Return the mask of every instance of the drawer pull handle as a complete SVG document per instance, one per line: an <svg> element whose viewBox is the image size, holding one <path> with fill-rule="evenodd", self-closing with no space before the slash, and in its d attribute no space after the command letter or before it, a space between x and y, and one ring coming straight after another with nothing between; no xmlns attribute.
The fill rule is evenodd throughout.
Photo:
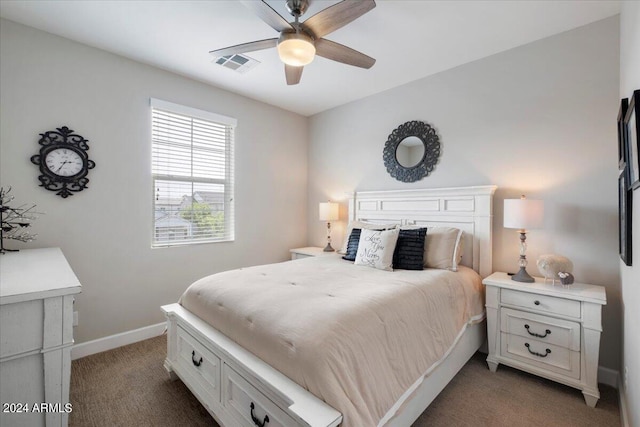
<svg viewBox="0 0 640 427"><path fill-rule="evenodd" d="M251 413L251 417L255 425L259 427L264 427L268 422L269 424L269 419L268 415L265 415L264 419L261 423L260 421L254 414L255 405L252 401L250 404Z"/></svg>
<svg viewBox="0 0 640 427"><path fill-rule="evenodd" d="M534 303L536 305L540 305L540 301L539 300L535 300Z"/></svg>
<svg viewBox="0 0 640 427"><path fill-rule="evenodd" d="M199 360L196 360L195 357L195 351L192 351L192 363L197 367L198 367L202 364L203 360L201 356Z"/></svg>
<svg viewBox="0 0 640 427"><path fill-rule="evenodd" d="M551 353L551 350L547 348L545 354L540 354L542 353L535 352L530 349L530 345L529 343L525 343L525 347L527 348L530 353L534 355L542 358L547 357L547 355Z"/></svg>
<svg viewBox="0 0 640 427"><path fill-rule="evenodd" d="M530 325L526 324L524 326L528 333L532 336L540 338L545 338L546 336L551 334L551 331L548 329L545 330L545 334L543 335L531 332L529 329L530 329Z"/></svg>

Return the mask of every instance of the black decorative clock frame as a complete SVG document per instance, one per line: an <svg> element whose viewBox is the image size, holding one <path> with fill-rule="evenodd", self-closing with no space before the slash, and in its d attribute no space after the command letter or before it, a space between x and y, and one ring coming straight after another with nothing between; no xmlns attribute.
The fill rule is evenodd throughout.
<svg viewBox="0 0 640 427"><path fill-rule="evenodd" d="M439 138L434 128L427 123L420 121L410 121L401 125L390 134L384 148L383 155L384 163L389 174L396 179L403 182L414 182L420 180L432 172L440 157L440 143ZM398 147L407 137L416 137L420 139L424 146L424 153L422 158L416 165L409 167L404 166L398 161L397 154Z"/></svg>
<svg viewBox="0 0 640 427"><path fill-rule="evenodd" d="M39 153L31 157L31 162L39 166L41 174L38 178L41 186L51 191L55 191L57 195L66 198L86 188L89 181L87 177L88 171L95 167L95 162L89 159L87 153L89 149L88 140L77 134L66 126L40 134L41 138L38 142L41 146ZM61 161L52 169L47 163L47 158L55 152L62 153L59 157L68 154L72 160L67 161L65 157L61 157ZM66 163L73 163L74 167L70 173L60 173Z"/></svg>

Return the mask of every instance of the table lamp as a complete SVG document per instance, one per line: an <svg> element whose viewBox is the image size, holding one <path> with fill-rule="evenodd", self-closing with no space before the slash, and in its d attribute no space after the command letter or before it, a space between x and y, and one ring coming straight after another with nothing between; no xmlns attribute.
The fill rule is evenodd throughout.
<svg viewBox="0 0 640 427"><path fill-rule="evenodd" d="M330 228L330 222L335 221L339 219L339 204L334 202L325 202L323 203L319 203L319 219L323 221L327 221L327 246L324 248L323 252L333 252L334 250L331 245Z"/></svg>
<svg viewBox="0 0 640 427"><path fill-rule="evenodd" d="M529 275L526 270L527 263L526 254L526 234L527 230L541 228L543 221L544 204L542 200L528 200L524 195L519 199L504 199L504 228L518 229L520 236L520 256L518 264L520 268L518 272L512 276L512 280L521 282L530 283L534 282L534 278Z"/></svg>

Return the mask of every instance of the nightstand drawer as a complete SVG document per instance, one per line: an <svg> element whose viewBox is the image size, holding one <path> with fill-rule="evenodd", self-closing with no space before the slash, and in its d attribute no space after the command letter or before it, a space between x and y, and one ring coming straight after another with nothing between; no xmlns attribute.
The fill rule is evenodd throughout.
<svg viewBox="0 0 640 427"><path fill-rule="evenodd" d="M501 298L502 303L543 313L555 314L568 317L572 317L577 319L581 319L581 303L577 301L567 299L534 294L507 289L502 289Z"/></svg>
<svg viewBox="0 0 640 427"><path fill-rule="evenodd" d="M567 348L548 343L511 334L501 333L501 355L506 358L510 358L541 369L554 372L576 379L580 379L580 352L572 351Z"/></svg>
<svg viewBox="0 0 640 427"><path fill-rule="evenodd" d="M501 331L510 334L518 335L525 338L534 339L552 344L575 351L580 351L580 323L535 314L511 309L504 308L501 312Z"/></svg>

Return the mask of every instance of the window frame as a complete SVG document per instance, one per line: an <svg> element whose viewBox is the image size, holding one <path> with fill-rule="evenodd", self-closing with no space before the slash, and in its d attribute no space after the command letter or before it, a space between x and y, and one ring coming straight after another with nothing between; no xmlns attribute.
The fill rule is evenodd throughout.
<svg viewBox="0 0 640 427"><path fill-rule="evenodd" d="M235 177L234 171L235 131L237 124L237 119L219 114L158 99L150 98L150 121L151 175L152 189L151 194L152 200L151 245L152 249L203 244L229 242L235 240L235 211L234 207ZM189 118L203 120L224 126L227 132L225 139L225 178L209 178L194 176L184 176L165 174L157 174L154 170L154 112L156 110L181 115ZM224 186L224 226L222 238L197 238L193 239L157 241L156 218L156 180L196 184L220 184ZM190 163L193 167L193 158Z"/></svg>

